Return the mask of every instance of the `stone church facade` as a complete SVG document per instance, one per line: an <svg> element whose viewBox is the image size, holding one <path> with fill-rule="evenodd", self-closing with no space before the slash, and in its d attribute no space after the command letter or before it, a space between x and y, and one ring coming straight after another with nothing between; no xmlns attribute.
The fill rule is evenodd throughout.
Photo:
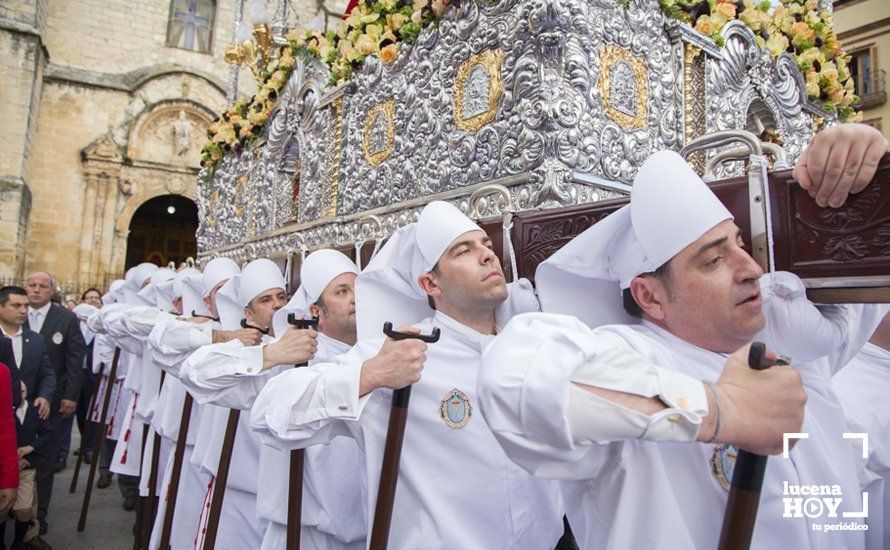
<svg viewBox="0 0 890 550"><path fill-rule="evenodd" d="M222 55L232 40L234 14L248 10L247 0L4 0L0 5L0 63L3 67L0 103L3 125L0 135L0 280L13 281L36 269L48 270L70 290L103 285L123 273L130 222L138 207L154 197L172 194L193 199L205 130L226 104L231 75ZM267 11L286 17L287 27L306 23L320 7L314 0L268 0ZM238 78L240 94L250 94L256 85L245 70ZM337 10L322 4L334 18Z"/></svg>

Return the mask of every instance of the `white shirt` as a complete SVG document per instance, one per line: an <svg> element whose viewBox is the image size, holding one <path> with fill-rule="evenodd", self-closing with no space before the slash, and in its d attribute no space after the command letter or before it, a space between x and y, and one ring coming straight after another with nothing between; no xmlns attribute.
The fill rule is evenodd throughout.
<svg viewBox="0 0 890 550"><path fill-rule="evenodd" d="M93 372L97 374L100 363L105 365L104 377L109 377L115 350L119 346L118 338L113 335L110 327L109 318L120 317L119 313L127 308L126 304L114 303L102 307L87 319L87 327L97 335L94 350ZM128 370L128 354L125 349L121 348L116 375L116 380L121 380L126 377Z"/></svg>
<svg viewBox="0 0 890 550"><path fill-rule="evenodd" d="M3 334L11 340L15 359L18 367L21 365L22 358L23 336L23 330L21 326L19 326L18 331L11 335L7 333L3 329Z"/></svg>
<svg viewBox="0 0 890 550"><path fill-rule="evenodd" d="M29 308L29 326L32 331L39 333L42 327L52 303L50 302L38 309Z"/></svg>
<svg viewBox="0 0 890 550"><path fill-rule="evenodd" d="M128 311L124 321L124 326L130 338L139 342L141 350L134 364L135 368L128 377L125 387L131 382L130 378L138 376L138 380L132 380L135 391L140 395L134 417L144 424L150 424L161 386L161 370L152 360L148 344L150 334L155 325L165 320L174 318L172 314L150 307L136 307Z"/></svg>

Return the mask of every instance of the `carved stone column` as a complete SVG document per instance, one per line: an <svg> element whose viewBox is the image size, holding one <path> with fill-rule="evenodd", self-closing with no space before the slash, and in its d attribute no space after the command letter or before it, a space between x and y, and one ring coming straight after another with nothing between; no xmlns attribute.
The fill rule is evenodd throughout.
<svg viewBox="0 0 890 550"><path fill-rule="evenodd" d="M113 231L119 182L123 160L123 156L119 148L109 136L104 136L82 151L84 186L84 199L79 244L78 273L78 282L79 286L102 285L109 270L109 260L111 256L111 235Z"/></svg>
<svg viewBox="0 0 890 550"><path fill-rule="evenodd" d="M114 233L111 254L111 273L116 273L120 275L124 274L124 269L126 257L126 252L127 242L129 234L129 230L115 230Z"/></svg>

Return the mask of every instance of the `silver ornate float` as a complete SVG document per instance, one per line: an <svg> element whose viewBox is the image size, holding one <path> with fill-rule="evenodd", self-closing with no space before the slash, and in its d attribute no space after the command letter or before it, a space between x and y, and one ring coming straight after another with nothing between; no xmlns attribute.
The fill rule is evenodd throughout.
<svg viewBox="0 0 890 550"><path fill-rule="evenodd" d="M519 211L599 201L626 193L637 169L652 152L664 148L679 149L700 135L721 130L746 129L758 134L768 131L782 138L785 162L793 162L811 137L816 116L831 122L831 115L807 100L803 77L788 54L775 58L757 46L752 33L740 21L731 22L721 31L726 43L721 48L688 26L665 18L654 1L626 10L611 0L464 0L447 12L437 29L428 29L390 65L371 57L346 86L328 88L329 73L322 64L299 60L268 124L265 137L252 150L223 159L210 179L203 173L198 195L200 221L198 244L202 261L221 255L244 261L260 256L284 259L302 247L345 246L385 236L415 219L422 206L433 199L447 199L480 219L500 219L504 205ZM718 178L741 173L741 163L714 163L694 155L691 160L702 171L715 165ZM470 202L474 193L495 184L500 199ZM731 158L733 153L716 150L706 153Z"/></svg>

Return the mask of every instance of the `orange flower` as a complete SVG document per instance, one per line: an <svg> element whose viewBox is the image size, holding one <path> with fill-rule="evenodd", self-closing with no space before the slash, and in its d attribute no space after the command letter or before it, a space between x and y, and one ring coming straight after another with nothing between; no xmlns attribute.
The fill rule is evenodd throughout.
<svg viewBox="0 0 890 550"><path fill-rule="evenodd" d="M383 63L391 63L396 59L398 51L398 44L390 44L380 50L379 55L380 58Z"/></svg>
<svg viewBox="0 0 890 550"><path fill-rule="evenodd" d="M702 15L697 20L694 29L706 36L710 36L715 30L715 26L714 23L710 17L706 15Z"/></svg>

